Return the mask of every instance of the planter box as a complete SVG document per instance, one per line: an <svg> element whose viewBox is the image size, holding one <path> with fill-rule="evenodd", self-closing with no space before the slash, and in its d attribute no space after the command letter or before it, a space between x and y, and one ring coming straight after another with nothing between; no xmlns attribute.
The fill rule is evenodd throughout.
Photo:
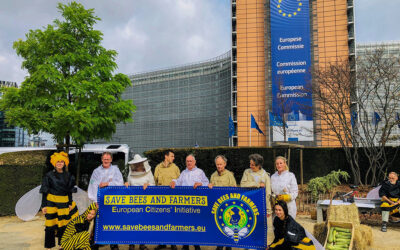
<svg viewBox="0 0 400 250"><path fill-rule="evenodd" d="M353 223L348 222L334 221L328 221L327 224L327 235L324 246L326 248L328 243L328 239L331 226L332 227L338 227L346 229L350 229L351 235L351 237L349 247L350 250L353 248L354 228Z"/></svg>

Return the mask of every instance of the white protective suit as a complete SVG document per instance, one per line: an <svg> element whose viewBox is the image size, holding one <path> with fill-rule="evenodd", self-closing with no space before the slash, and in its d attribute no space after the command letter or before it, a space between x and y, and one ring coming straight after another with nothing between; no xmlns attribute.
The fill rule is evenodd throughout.
<svg viewBox="0 0 400 250"><path fill-rule="evenodd" d="M147 160L144 162L145 172L142 172L132 171L130 166L129 168L129 173L127 183L128 181L129 186L142 186L147 183L152 186L156 185L155 184L154 177L151 171L151 168Z"/></svg>
<svg viewBox="0 0 400 250"><path fill-rule="evenodd" d="M280 175L277 171L271 176L271 185L272 193L276 195L289 194L291 198L287 203L288 208L288 212L295 220L297 211L296 203L295 199L297 198L298 194L298 187L296 179L294 174L293 173L286 170L287 171L283 171Z"/></svg>
<svg viewBox="0 0 400 250"><path fill-rule="evenodd" d="M96 202L97 202L97 193L99 186L100 182L109 182L109 186L121 186L124 184L122 175L120 171L116 165L112 165L108 168L103 168L102 164L94 170L91 176L88 189L88 196L91 201Z"/></svg>

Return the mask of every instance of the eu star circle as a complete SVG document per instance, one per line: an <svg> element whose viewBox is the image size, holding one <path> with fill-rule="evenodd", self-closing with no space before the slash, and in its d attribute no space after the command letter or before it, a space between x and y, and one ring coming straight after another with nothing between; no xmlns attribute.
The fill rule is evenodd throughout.
<svg viewBox="0 0 400 250"><path fill-rule="evenodd" d="M289 18L297 15L301 10L302 5L301 0L278 0L277 8L279 13L280 14L284 17L289 17ZM286 6L289 5L288 2L296 2L294 6Z"/></svg>

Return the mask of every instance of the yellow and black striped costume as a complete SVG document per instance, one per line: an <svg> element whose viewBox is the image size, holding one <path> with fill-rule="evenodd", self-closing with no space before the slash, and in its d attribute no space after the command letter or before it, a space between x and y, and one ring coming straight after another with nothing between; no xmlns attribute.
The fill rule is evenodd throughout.
<svg viewBox="0 0 400 250"><path fill-rule="evenodd" d="M390 213L390 215L397 215L399 214L399 210L400 204L394 205L390 204L382 199L381 208L384 211L389 211ZM395 203L399 201L399 198L388 198L392 201L395 202Z"/></svg>
<svg viewBox="0 0 400 250"><path fill-rule="evenodd" d="M389 181L385 181L382 185L379 191L379 195L380 197L385 196L389 199L394 202L398 202L400 197L400 181L396 181L396 183L392 185ZM391 216L392 215L400 215L399 213L399 209L400 205L399 204L395 205L390 204L386 201L382 199L381 208L382 211L389 211Z"/></svg>
<svg viewBox="0 0 400 250"><path fill-rule="evenodd" d="M316 249L311 239L306 236L304 228L300 225L289 215L285 220L282 220L277 217L276 216L273 223L274 229L275 238L273 242L270 246L270 249L283 250L299 249L308 250L314 250Z"/></svg>
<svg viewBox="0 0 400 250"><path fill-rule="evenodd" d="M61 247L65 250L81 249L86 250L84 249L90 250L90 236L91 232L89 232L89 227L90 223L87 219L87 214L92 210L96 210L96 204L92 203L86 210L83 214L75 218L69 222L61 240Z"/></svg>
<svg viewBox="0 0 400 250"><path fill-rule="evenodd" d="M46 206L47 212L45 215L45 248L51 248L55 246L55 236L57 236L59 245L63 233L69 221L79 215L75 202L72 201L72 193L76 192L75 183L75 178L70 173L66 172L59 173L54 170L47 173L43 179L42 185L40 191L43 195L42 200L42 208ZM72 207L71 212L68 206Z"/></svg>

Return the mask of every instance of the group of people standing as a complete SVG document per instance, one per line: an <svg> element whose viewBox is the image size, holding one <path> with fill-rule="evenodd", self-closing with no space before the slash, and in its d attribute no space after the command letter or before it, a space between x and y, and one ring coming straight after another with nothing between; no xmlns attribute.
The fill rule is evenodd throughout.
<svg viewBox="0 0 400 250"><path fill-rule="evenodd" d="M112 165L112 153L104 152L101 157L102 165L96 168L92 173L88 189L88 198L97 205L97 189L109 186L142 186L145 190L149 185L166 186L173 188L177 186L191 186L195 189L200 186L207 186L211 189L215 186L222 187L238 187L233 172L225 168L228 161L225 156L219 155L215 157L216 170L209 180L202 169L197 167L195 156L190 153L185 160L186 168L181 172L174 162L175 156L173 150L166 150L164 154L164 160L155 167L154 177L146 157L136 155L129 163L129 173L125 183L121 173L117 166ZM264 159L260 154L250 154L249 159L249 168L245 170L241 179L240 187L266 188L266 195L267 217L271 217L274 211L274 227L275 239L268 249L290 249L293 245L297 249L313 249L312 241L306 237L304 230L295 220L296 214L296 205L295 200L298 194L298 188L296 179L293 173L289 172L286 158L279 156L275 159L275 165L276 171L272 176L263 169ZM72 243L76 243L81 239L89 240L88 234L82 234L82 228L90 230L89 223L96 216L90 217L97 206L91 207L80 217L71 196L74 191L74 178L64 169L68 162L68 157L64 152L54 153L54 170L46 174L43 183L52 183L47 185L42 185L41 191L43 195L42 211L46 216L46 227L45 248L52 248L55 244L55 231L59 239L59 245L64 246L64 250L75 249ZM60 195L65 203L60 207L54 207L52 200L54 195ZM68 223L71 218L74 230L68 230L68 237L61 237ZM167 247L159 244L154 250L160 250ZM139 250L147 250L146 245L140 245ZM184 245L181 250L188 250L190 246ZM118 245L110 245L111 249L118 249ZM130 245L129 250L135 249L135 245ZM176 246L172 245L171 250L177 250ZM200 250L200 246L194 246L195 250ZM217 250L222 250L223 247L217 247ZM81 232L79 237L74 235ZM82 249L91 249L90 248L78 247ZM92 246L93 250L99 246ZM71 240L72 235L76 238ZM69 244L65 244L68 240Z"/></svg>

